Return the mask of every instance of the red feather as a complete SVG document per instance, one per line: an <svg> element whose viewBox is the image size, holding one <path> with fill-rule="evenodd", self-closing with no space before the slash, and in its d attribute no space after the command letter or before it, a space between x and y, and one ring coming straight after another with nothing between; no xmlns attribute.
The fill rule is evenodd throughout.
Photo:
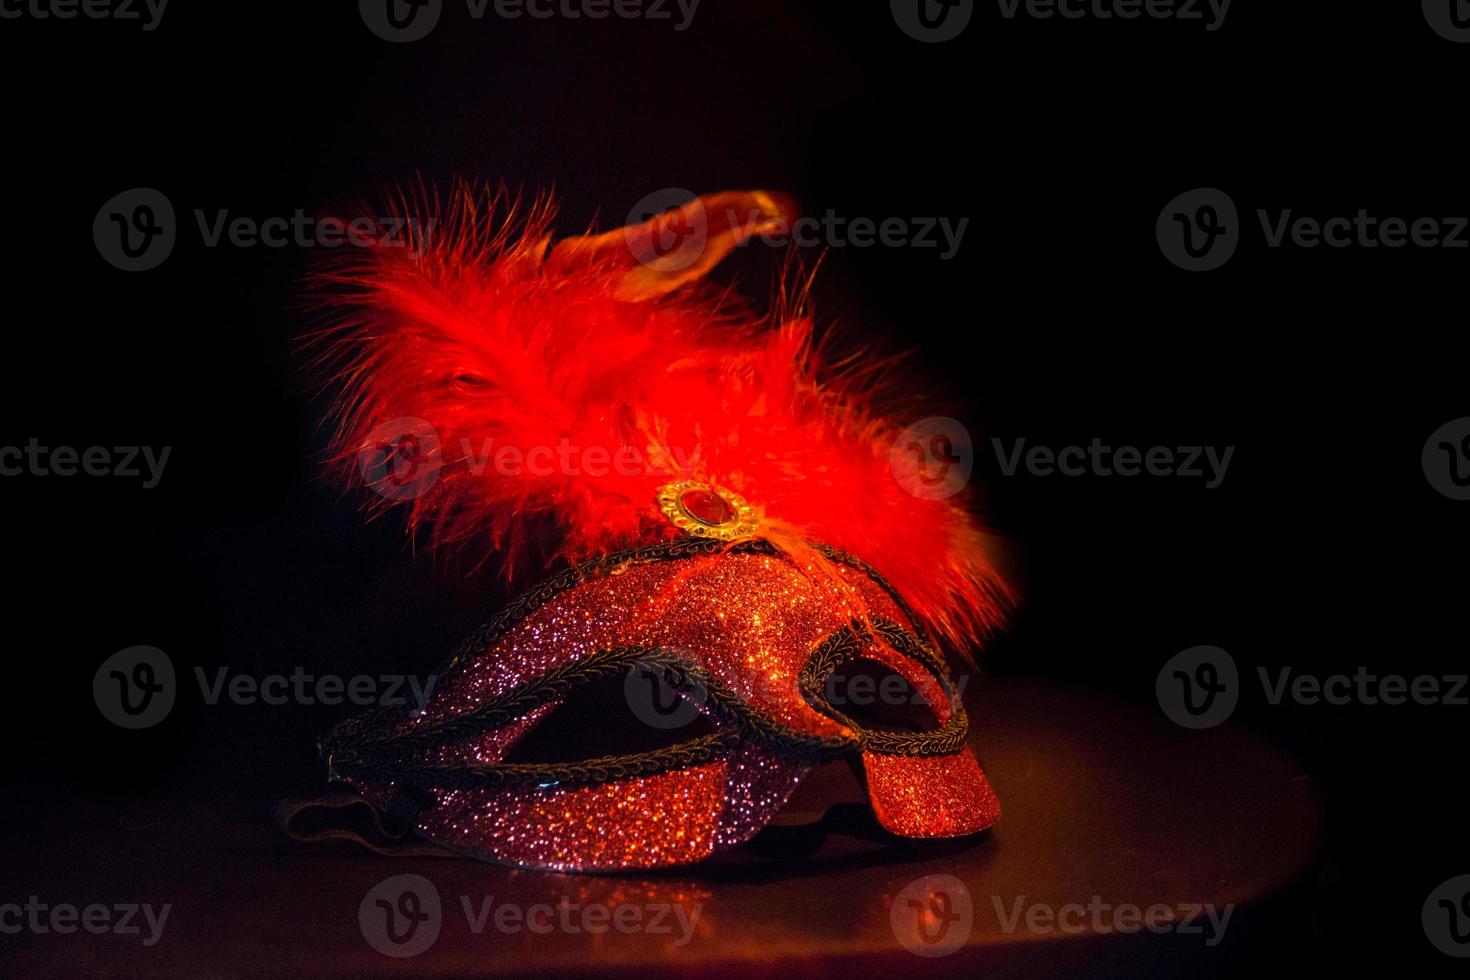
<svg viewBox="0 0 1470 980"><path fill-rule="evenodd" d="M768 318L697 278L751 231L708 220L711 257L667 277L634 259L639 239L616 233L569 239L552 249L550 202L521 203L458 185L443 204L426 193L394 207L420 231L412 248L362 248L318 274L315 294L337 321L313 338L319 360L340 387L333 460L360 483L357 461L377 428L395 419L419 418L433 425L441 454L437 480L406 504L409 530L426 528L434 545L470 547L482 559L498 552L507 574L541 573L558 560L577 561L678 536L654 503L659 486L684 479L726 486L745 497L760 515L760 535L810 560L802 542L822 542L863 558L889 580L933 630L960 646L997 626L1011 598L986 555L986 536L958 499L928 500L908 494L891 473L889 453L904 424L873 411L881 393L872 367L828 364L796 297L786 297ZM763 221L787 219L790 205L778 197L750 191L705 200L750 205ZM531 468L527 454L538 446L557 457L553 465ZM370 505L382 510L396 501L369 495Z"/></svg>

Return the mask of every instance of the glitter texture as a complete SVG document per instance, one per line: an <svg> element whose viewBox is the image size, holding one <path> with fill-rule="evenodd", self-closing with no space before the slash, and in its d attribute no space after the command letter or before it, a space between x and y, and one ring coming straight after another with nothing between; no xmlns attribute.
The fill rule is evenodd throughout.
<svg viewBox="0 0 1470 980"><path fill-rule="evenodd" d="M801 735L849 740L857 752L864 735L822 713L802 698L796 678L822 641L854 623L877 618L909 624L891 596L866 575L845 567L834 577L806 574L785 556L757 553L724 553L671 560L630 561L552 596L440 681L424 710L392 719L385 730L399 734L459 717L501 694L596 652L625 647L674 651L709 674L762 717ZM783 806L811 763L746 738L710 761L641 777L578 785L520 785L436 790L437 804L420 814L417 829L422 835L469 855L518 866L587 871L689 864L750 839ZM907 836L951 836L990 826L999 810L974 758L967 749L956 755L918 758L861 753L875 807L885 827ZM497 729L437 743L422 756L428 763L494 765L540 721L562 707L554 700ZM942 723L950 714L942 693L927 668L880 642L868 640L863 654L889 665L929 698ZM379 780L357 786L372 801L384 806L393 794L393 783ZM596 717L589 717L588 758L597 757Z"/></svg>
<svg viewBox="0 0 1470 980"><path fill-rule="evenodd" d="M999 803L971 749L965 748L957 753L943 756L917 757L885 755L864 751L862 757L871 803L879 822L889 831L906 837L949 837L966 835L990 828L1000 816Z"/></svg>

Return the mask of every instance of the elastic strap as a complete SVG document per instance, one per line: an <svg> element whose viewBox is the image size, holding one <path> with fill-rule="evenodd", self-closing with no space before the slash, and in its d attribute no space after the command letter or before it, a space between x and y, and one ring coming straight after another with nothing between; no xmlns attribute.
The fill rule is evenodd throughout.
<svg viewBox="0 0 1470 980"><path fill-rule="evenodd" d="M380 810L358 795L342 791L329 792L313 798L281 800L272 807L274 825L288 839L300 843L345 842L381 856L418 857L456 857L455 853L412 835L419 816L427 801L411 790L397 793L385 809Z"/></svg>

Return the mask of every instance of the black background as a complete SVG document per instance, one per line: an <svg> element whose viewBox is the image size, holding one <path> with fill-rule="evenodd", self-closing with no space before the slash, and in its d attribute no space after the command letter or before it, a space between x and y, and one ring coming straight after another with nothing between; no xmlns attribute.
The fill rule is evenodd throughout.
<svg viewBox="0 0 1470 980"><path fill-rule="evenodd" d="M990 511L1025 556L1027 602L1015 627L982 656L989 672L1039 674L1151 704L1158 667L1187 646L1220 644L1252 679L1258 665L1312 672L1464 673L1464 556L1470 510L1431 489L1418 459L1427 435L1466 410L1461 305L1467 251L1266 248L1254 209L1409 217L1465 215L1462 90L1470 51L1429 31L1418 5L1235 3L1221 31L1173 21L1006 21L986 2L960 39L924 46L901 33L885 4L704 0L686 33L663 21L471 21L454 2L430 39L393 46L370 35L352 3L237 4L173 1L156 32L112 22L0 20L6 190L4 375L0 445L170 445L173 454L157 489L120 479L0 478L9 565L6 742L14 826L34 834L25 800L91 794L172 799L235 793L260 802L314 785L313 735L348 709L206 706L187 696L158 729L119 734L91 703L91 674L108 654L135 643L159 646L191 677L193 665L252 673L424 671L505 598L499 583L446 568L407 546L395 522L367 526L319 480L322 401L311 396L294 343L306 326L298 284L312 256L301 248L204 248L192 210L256 217L320 212L393 180L465 176L560 192L563 231L619 223L638 199L663 187L784 189L815 215L970 218L959 255L941 262L935 249L833 248L814 293L821 319L919 351L914 370L974 433ZM1464 777L1466 707L1268 706L1252 682L1236 717L1300 760L1328 801L1328 839L1313 909L1292 940L1314 961L1449 964L1424 941L1418 909L1433 886L1470 868L1459 789ZM1098 437L1114 445L1237 447L1221 488L1186 479L1002 476L988 451L991 437L1060 447ZM1174 195L1201 185L1226 189L1248 225L1243 245L1223 270L1189 275L1166 263L1154 238L1154 218ZM161 269L131 275L108 266L92 243L92 217L110 196L137 185L162 189L181 216L180 244ZM761 296L778 258L754 247L719 272ZM1209 767L1210 759L1159 757L1158 766ZM1210 827L1180 828L1208 848Z"/></svg>

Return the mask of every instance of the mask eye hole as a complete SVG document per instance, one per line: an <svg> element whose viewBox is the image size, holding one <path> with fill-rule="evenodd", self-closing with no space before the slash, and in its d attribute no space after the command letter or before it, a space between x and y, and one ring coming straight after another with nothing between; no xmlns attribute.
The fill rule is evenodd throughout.
<svg viewBox="0 0 1470 980"><path fill-rule="evenodd" d="M651 752L713 734L717 728L690 700L677 694L656 672L634 668L631 672L602 678L570 691L546 717L510 748L502 761L506 764L551 764L581 761L586 759Z"/></svg>
<svg viewBox="0 0 1470 980"><path fill-rule="evenodd" d="M868 731L925 732L937 730L943 724L921 692L904 677L885 664L866 657L857 657L838 666L825 680L820 695L824 703Z"/></svg>

